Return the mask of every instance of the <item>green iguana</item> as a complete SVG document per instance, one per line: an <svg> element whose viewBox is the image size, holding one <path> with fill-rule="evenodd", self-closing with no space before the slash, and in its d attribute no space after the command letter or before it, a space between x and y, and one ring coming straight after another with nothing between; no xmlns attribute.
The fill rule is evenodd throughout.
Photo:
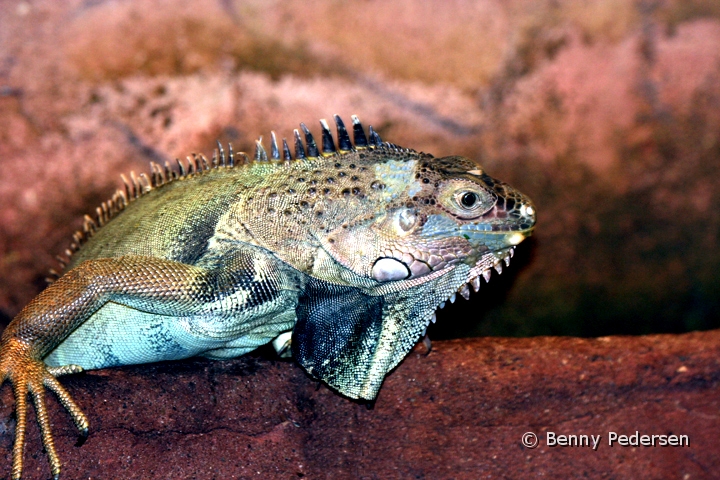
<svg viewBox="0 0 720 480"><path fill-rule="evenodd" d="M353 140L337 115L337 146L324 119L320 149L306 126L294 131L294 156L286 140L279 145L273 132L269 155L258 139L254 159L219 148L211 160L196 155L186 164L178 160L178 169L152 164L152 175L135 177L98 209L96 219L85 216L84 231L76 233L63 274L25 307L6 328L0 342L0 380L12 382L17 412L12 478L21 478L28 392L33 401L53 476L59 478L61 464L53 442L45 401L46 388L55 393L84 437L89 421L55 377L84 370L202 356L217 359L235 358L271 341L280 352L290 345L294 358L308 373L349 398L374 400L385 377L423 336L439 305L480 287L480 276L489 281L491 267L501 271L503 262L508 265L516 245L530 234L536 221L533 203L517 190L491 177L472 161L458 156L438 158L384 142L370 126L367 136L357 117L353 115Z"/></svg>

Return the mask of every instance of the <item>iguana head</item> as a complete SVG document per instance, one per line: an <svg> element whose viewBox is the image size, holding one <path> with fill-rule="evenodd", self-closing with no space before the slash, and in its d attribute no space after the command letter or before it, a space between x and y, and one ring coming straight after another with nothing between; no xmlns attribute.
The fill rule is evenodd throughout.
<svg viewBox="0 0 720 480"><path fill-rule="evenodd" d="M393 282L396 288L406 288L431 279L462 264L471 268L472 276L467 279L468 284L492 267L501 268L503 260L508 262L515 246L531 233L535 223L535 210L529 198L508 185L491 177L469 159L457 156L438 158L414 152L392 151L393 147L381 147L369 153L376 192L369 193L376 199L369 202L377 207L371 212L361 211L321 238L323 248L338 262L359 275L383 285Z"/></svg>
<svg viewBox="0 0 720 480"><path fill-rule="evenodd" d="M358 119L353 116L354 145L340 119L336 115L338 148L324 120L321 153L305 125L307 153L300 142L299 157L315 157L283 178L283 187L292 189L292 200L275 196L256 208L285 212L283 228L285 243L278 239L270 248L279 256L309 276L296 311L297 321L292 340L293 354L308 372L351 398L374 399L385 376L422 337L438 306L458 293L467 297L471 286L477 291L482 276L489 280L491 267L501 271L503 261L508 265L516 245L533 232L536 211L529 198L508 185L493 178L471 160L457 156L438 158L382 142L371 127L369 141ZM268 157L260 143L256 158ZM273 137L272 156L280 157Z"/></svg>

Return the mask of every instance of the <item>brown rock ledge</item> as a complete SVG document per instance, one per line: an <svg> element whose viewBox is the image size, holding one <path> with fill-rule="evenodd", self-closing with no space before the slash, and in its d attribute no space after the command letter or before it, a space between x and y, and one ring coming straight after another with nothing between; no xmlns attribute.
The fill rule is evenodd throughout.
<svg viewBox="0 0 720 480"><path fill-rule="evenodd" d="M63 479L146 478L527 478L534 475L550 478L712 478L720 471L720 330L687 334L587 339L548 337L518 339L490 338L437 342L427 357L420 346L388 377L373 410L341 397L310 379L293 363L252 356L224 362L197 360L95 371L64 379L64 383L90 418L92 434L82 447L73 447L76 436L70 421L54 400L50 406L57 446L64 462ZM674 434L689 436L688 447L608 446L608 432L631 435L638 431L642 434ZM26 479L50 477L35 424L31 425L26 453ZM5 453L0 469L3 479L9 474L12 431L10 388L2 390L0 438ZM546 434L603 435L599 447L547 447ZM532 450L522 446L521 435L534 431L540 438L540 446Z"/></svg>

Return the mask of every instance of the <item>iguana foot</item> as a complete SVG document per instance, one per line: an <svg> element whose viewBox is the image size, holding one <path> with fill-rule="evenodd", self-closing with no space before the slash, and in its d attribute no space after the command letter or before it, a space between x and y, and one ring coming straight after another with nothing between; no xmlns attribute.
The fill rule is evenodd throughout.
<svg viewBox="0 0 720 480"><path fill-rule="evenodd" d="M16 407L15 406L17 420L13 454L13 464L11 478L17 480L21 478L23 465L23 452L27 420L27 393L31 395L35 408L37 420L40 427L43 444L48 457L52 474L55 479L59 478L61 463L55 448L45 401L45 392L47 388L56 394L60 402L68 411L81 434L87 436L88 420L66 390L61 385L55 377L61 375L80 372L82 368L75 365L48 368L42 360L33 356L30 345L16 338L8 338L0 345L0 386L6 379L12 383Z"/></svg>

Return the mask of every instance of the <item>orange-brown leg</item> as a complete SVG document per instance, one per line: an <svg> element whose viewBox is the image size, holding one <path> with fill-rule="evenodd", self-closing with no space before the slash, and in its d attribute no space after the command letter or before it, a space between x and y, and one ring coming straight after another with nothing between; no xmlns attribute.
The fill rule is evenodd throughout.
<svg viewBox="0 0 720 480"><path fill-rule="evenodd" d="M15 439L13 447L13 462L11 475L13 480L18 480L21 478L23 466L23 452L25 440L25 435L27 420L27 387L21 378L17 383L13 383L14 396L16 404L15 408L16 414L16 422Z"/></svg>
<svg viewBox="0 0 720 480"><path fill-rule="evenodd" d="M55 479L59 478L61 464L55 448L50 425L48 412L45 403L45 397L44 386L40 384L39 388L34 383L29 385L35 408L37 421L40 427L43 445L49 460L52 475Z"/></svg>
<svg viewBox="0 0 720 480"><path fill-rule="evenodd" d="M83 370L77 366L69 366L48 368L41 359L35 359L28 344L13 338L4 340L0 357L0 385L8 378L12 383L16 406L16 416L17 420L13 453L12 479L17 480L21 478L23 467L23 453L27 423L27 395L31 393L44 447L48 456L52 474L55 479L59 478L61 463L55 448L45 398L45 388L54 392L61 403L71 415L82 436L87 436L88 420L67 392L56 379L55 375L75 373Z"/></svg>
<svg viewBox="0 0 720 480"><path fill-rule="evenodd" d="M72 417L74 423L79 431L82 438L86 438L88 434L89 424L87 418L64 387L60 384L54 376L47 376L44 381L44 386L54 392L60 402ZM76 367L79 369L72 372L64 372L67 373L73 373L82 371L81 367ZM49 369L51 374L53 369Z"/></svg>

